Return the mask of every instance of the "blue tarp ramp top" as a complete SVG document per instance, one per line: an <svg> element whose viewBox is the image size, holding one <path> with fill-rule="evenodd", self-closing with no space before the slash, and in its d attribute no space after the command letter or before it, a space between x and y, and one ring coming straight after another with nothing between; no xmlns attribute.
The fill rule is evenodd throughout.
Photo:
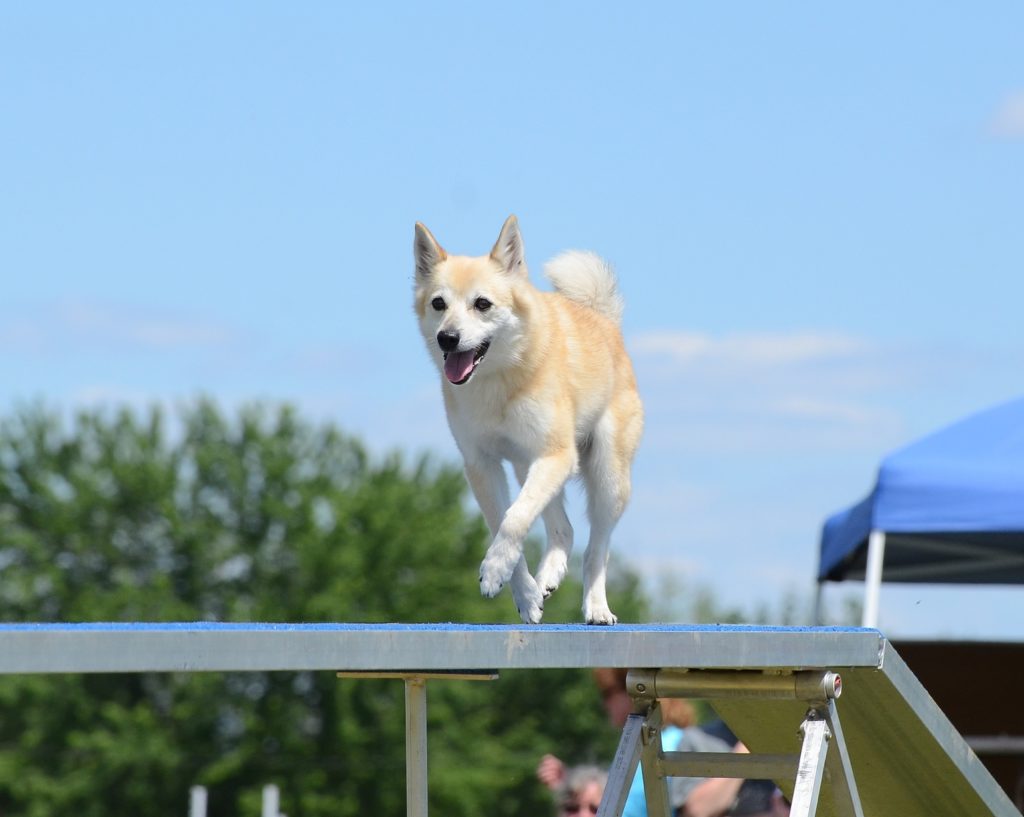
<svg viewBox="0 0 1024 817"><path fill-rule="evenodd" d="M865 579L870 587L881 580L899 582L1024 584L1024 397L972 415L884 457L873 489L866 499L828 518L821 534L818 582ZM865 622L869 620L870 597L865 604Z"/></svg>

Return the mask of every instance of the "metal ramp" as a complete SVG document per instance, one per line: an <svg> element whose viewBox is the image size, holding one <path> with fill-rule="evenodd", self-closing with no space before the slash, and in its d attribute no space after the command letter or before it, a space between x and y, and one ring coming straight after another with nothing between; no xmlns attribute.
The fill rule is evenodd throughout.
<svg viewBox="0 0 1024 817"><path fill-rule="evenodd" d="M725 771L775 779L805 814L878 817L1019 816L1013 805L881 633L870 629L706 626L619 625L607 628L566 625L223 624L200 623L148 623L0 625L0 673L328 671L392 674L414 679L455 671L476 675L499 670L614 667L633 669L630 678L640 712L629 724L618 754L631 760L638 744L651 782L652 817L667 815L658 793L666 775L695 770L721 775ZM653 699L659 695L705 696L752 753L748 759L665 755L654 737L658 714ZM426 739L417 728L410 730L420 749L408 755L416 766L408 771L417 782L426 780ZM409 803L409 814L427 814L422 781ZM415 726L426 701L417 688L410 697ZM614 814L614 785L609 785L601 814ZM827 693L835 675L842 676L842 698ZM985 694L983 678L965 694Z"/></svg>

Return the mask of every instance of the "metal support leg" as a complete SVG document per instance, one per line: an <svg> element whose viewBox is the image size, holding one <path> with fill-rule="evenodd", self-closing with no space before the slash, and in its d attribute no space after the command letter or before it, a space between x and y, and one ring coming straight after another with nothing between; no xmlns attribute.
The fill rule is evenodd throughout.
<svg viewBox="0 0 1024 817"><path fill-rule="evenodd" d="M662 718L660 705L656 701L648 713L641 734L642 749L641 754L641 764L648 817L672 817L667 784L661 764L663 748L661 738L661 730Z"/></svg>
<svg viewBox="0 0 1024 817"><path fill-rule="evenodd" d="M836 812L839 817L864 817L857 787L849 757L848 751L835 702L830 700L825 710L825 716L833 737L834 749L827 757L826 766L835 800Z"/></svg>
<svg viewBox="0 0 1024 817"><path fill-rule="evenodd" d="M404 680L405 690L406 765L407 817L428 817L428 797L426 684L429 679L450 680L488 681L497 679L497 673L492 671L448 671L342 671L337 673L338 678L372 679L397 678Z"/></svg>
<svg viewBox="0 0 1024 817"><path fill-rule="evenodd" d="M636 713L628 716L615 756L612 762L598 812L597 817L621 817L640 759L642 748L641 734L644 726L645 714Z"/></svg>
<svg viewBox="0 0 1024 817"><path fill-rule="evenodd" d="M644 712L631 714L627 719L609 774L597 817L621 817L637 768L641 766L647 811L649 817L671 817L671 809L663 761L664 754L661 740L661 710L657 702L652 702Z"/></svg>
<svg viewBox="0 0 1024 817"><path fill-rule="evenodd" d="M803 744L799 759L794 791L791 806L791 817L815 817L824 771L829 740L831 736L827 723L821 712L812 708L808 713L801 727L803 735Z"/></svg>
<svg viewBox="0 0 1024 817"><path fill-rule="evenodd" d="M862 615L862 626L873 628L878 626L880 599L880 588L882 577L886 539L885 531L873 530L869 533L867 561L865 579L865 592L864 607Z"/></svg>
<svg viewBox="0 0 1024 817"><path fill-rule="evenodd" d="M406 759L407 817L427 817L428 809L427 731L426 704L426 680L418 675L405 678Z"/></svg>
<svg viewBox="0 0 1024 817"><path fill-rule="evenodd" d="M801 728L804 737L803 746L800 756L791 810L792 817L813 817L816 811L821 786L826 770L834 798L836 813L841 817L864 817L837 709L834 700L828 700L825 704L809 710Z"/></svg>

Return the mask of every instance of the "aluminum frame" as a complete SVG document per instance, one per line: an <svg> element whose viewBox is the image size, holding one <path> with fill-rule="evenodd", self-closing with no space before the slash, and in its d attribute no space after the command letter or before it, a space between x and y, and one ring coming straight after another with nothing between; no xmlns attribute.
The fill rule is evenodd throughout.
<svg viewBox="0 0 1024 817"><path fill-rule="evenodd" d="M1019 817L1019 813L884 637L875 630L858 628L626 625L588 627L583 625L329 624L236 624L201 622L141 623L0 624L0 674L62 673L340 671L422 675L429 672L614 667L632 669L653 667L783 676L827 668L841 672L849 690L842 700L849 762L837 768L829 753L825 774L858 775L865 812L873 817L928 817L985 814ZM788 773L794 728L806 711L799 700L723 698L714 702L719 714L771 771ZM835 811L824 798L823 813L849 817L846 811ZM689 761L667 755L660 762L669 764ZM627 768L612 768L613 775L625 775Z"/></svg>
<svg viewBox="0 0 1024 817"><path fill-rule="evenodd" d="M580 625L328 624L241 624L208 622L174 623L0 624L0 674L67 673L350 670L357 671L428 671L670 666L705 668L877 667L884 640L878 631L855 628L808 628L711 626L616 625L610 628Z"/></svg>
<svg viewBox="0 0 1024 817"><path fill-rule="evenodd" d="M793 781L791 814L795 817L815 817L827 765L830 775L836 811L842 817L864 817L835 701L843 691L841 677L833 671L809 670L774 673L746 671L670 669L629 671L626 684L638 711L628 719L616 755L615 768L635 768L638 758L641 764L647 811L653 817L672 817L673 812L668 796L667 777L676 776L789 779ZM664 753L661 741L661 699L687 697L711 699L750 699L765 707L779 701L799 701L809 706L800 729L803 740L799 755L755 754L732 754L716 752ZM632 778L618 774L608 783L597 817L621 817ZM835 744L832 753L828 754L829 744Z"/></svg>

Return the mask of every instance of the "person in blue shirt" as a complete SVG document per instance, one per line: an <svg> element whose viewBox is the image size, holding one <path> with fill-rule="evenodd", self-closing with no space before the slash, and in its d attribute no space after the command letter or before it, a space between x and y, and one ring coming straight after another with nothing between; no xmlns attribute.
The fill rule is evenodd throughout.
<svg viewBox="0 0 1024 817"><path fill-rule="evenodd" d="M668 780L670 804L676 817L725 817L735 801L743 780L719 778L673 778ZM695 711L689 702L681 699L665 699L660 701L663 720L661 734L663 751L746 751L742 744L731 745L720 738L709 734L696 725ZM620 730L633 710L633 702L626 689L626 669L599 669L594 671L594 677L611 724ZM623 810L623 817L647 817L642 775L638 767ZM554 790L564 780L565 765L553 755L544 755L536 773L543 783Z"/></svg>
<svg viewBox="0 0 1024 817"><path fill-rule="evenodd" d="M672 777L668 779L669 800L674 813L680 817L713 817L726 814L735 800L742 781L733 779ZM696 725L695 711L688 701L680 699L663 699L659 701L661 707L663 722L661 730L662 749L666 752L707 751L726 752L734 748L722 739L709 734ZM638 767L623 810L622 817L648 817L641 771ZM623 695L625 690L623 678Z"/></svg>

